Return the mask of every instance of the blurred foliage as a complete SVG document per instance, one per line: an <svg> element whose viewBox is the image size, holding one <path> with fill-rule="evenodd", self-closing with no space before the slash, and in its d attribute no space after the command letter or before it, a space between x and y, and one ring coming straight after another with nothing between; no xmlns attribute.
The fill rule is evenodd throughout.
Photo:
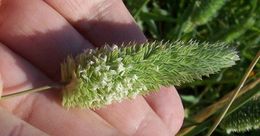
<svg viewBox="0 0 260 136"><path fill-rule="evenodd" d="M224 41L230 44L230 46L237 48L241 60L234 67L223 70L217 74L211 76L200 81L196 81L178 88L185 106L186 120L192 120L191 116L197 113L205 107L213 103L220 98L236 87L255 55L260 49L260 0L128 0L124 2L149 40L173 40L180 39L186 41L190 39L195 39L201 41L207 41L211 42L220 41ZM247 82L250 82L260 77L260 63L258 63L251 74ZM227 135L227 133L219 127L214 134ZM253 135L257 132L253 131L246 134L247 135ZM199 134L205 134L204 127Z"/></svg>

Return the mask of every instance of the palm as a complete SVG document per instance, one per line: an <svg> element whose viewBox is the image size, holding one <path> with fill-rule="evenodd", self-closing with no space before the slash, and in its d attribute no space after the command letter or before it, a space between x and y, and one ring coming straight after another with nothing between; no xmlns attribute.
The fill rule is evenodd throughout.
<svg viewBox="0 0 260 136"><path fill-rule="evenodd" d="M0 6L0 43L0 63L0 72L4 85L3 93L8 93L22 90L59 80L59 64L67 55L79 53L84 49L102 45L105 43L118 43L130 41L144 42L146 39L138 28L134 23L130 15L120 0L81 1L79 0L48 0L44 1L26 0L4 0ZM179 96L174 88L164 88L159 92L148 96L144 98L140 96L133 100L126 100L121 103L116 103L101 109L96 110L84 109L74 109L66 110L60 106L60 90L54 90L43 93L36 93L1 101L0 106L27 122L27 124L0 109L0 135L6 135L18 131L25 134L76 135L166 135L170 133L176 133L180 127L183 119L183 111ZM4 120L8 117L13 119L8 120Z"/></svg>

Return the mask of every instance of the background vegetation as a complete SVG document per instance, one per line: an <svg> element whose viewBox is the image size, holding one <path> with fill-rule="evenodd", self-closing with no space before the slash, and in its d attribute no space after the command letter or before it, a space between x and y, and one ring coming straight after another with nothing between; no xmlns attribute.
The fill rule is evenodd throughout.
<svg viewBox="0 0 260 136"><path fill-rule="evenodd" d="M201 81L197 81L177 88L181 94L185 109L186 118L182 130L178 135L205 135L215 118L221 111L225 102L228 101L227 94L236 88L249 65L257 53L260 49L260 0L126 0L125 2L128 8L136 20L138 24L150 40L173 40L180 39L185 40L194 39L200 41L206 41L210 42L223 41L230 43L230 46L237 48L241 59L233 68L224 69L216 75L212 75L208 78L206 77ZM253 98L255 99L259 94L260 63L258 63L250 74L249 78L246 83L246 86L241 91L245 93L237 99L222 124L215 130L214 135L260 135L259 126L260 123L259 102L255 106L254 116L247 116L242 118L251 117L259 120L254 125L259 128L244 132L236 132L228 133L228 122L234 123L235 121L242 122L235 119L228 119L229 114L235 114L241 111L242 107L251 107L245 104ZM248 123L238 127L248 127ZM212 113L205 111L211 109Z"/></svg>

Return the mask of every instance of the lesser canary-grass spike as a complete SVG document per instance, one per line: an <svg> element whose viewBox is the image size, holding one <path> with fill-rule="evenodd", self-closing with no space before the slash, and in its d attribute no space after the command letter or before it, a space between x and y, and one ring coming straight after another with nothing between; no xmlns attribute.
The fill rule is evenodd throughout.
<svg viewBox="0 0 260 136"><path fill-rule="evenodd" d="M217 14L219 10L223 7L227 0L201 0L195 2L196 5L189 17L187 17L187 21L186 19L184 23L183 21L182 31L185 33L191 32L196 26L204 25L205 24L213 19Z"/></svg>
<svg viewBox="0 0 260 136"><path fill-rule="evenodd" d="M250 28L255 24L255 18L250 16L251 17L249 17L245 20L239 24L232 26L227 30L223 30L217 34L216 35L216 36L211 39L214 41L219 40L227 42L231 42L238 38L242 35Z"/></svg>
<svg viewBox="0 0 260 136"><path fill-rule="evenodd" d="M113 102L119 102L128 98L133 98L138 95L144 95L156 90L163 86L180 85L183 83L191 82L204 76L218 72L222 68L233 66L239 58L236 51L225 44L220 42L211 44L205 42L201 43L194 41L185 42L179 41L174 42L151 42L142 44L130 43L126 44L109 46L107 45L101 48L87 50L74 58L69 56L61 65L61 74L62 82L68 83L61 88L63 88L62 105L67 108L77 107L84 108L99 108L112 103ZM30 90L33 91L38 90L36 89L38 88Z"/></svg>
<svg viewBox="0 0 260 136"><path fill-rule="evenodd" d="M185 42L178 41L174 42L156 42L140 44L131 43L118 46L117 45L107 46L97 49L92 49L80 54L74 59L72 57L68 57L62 65L62 81L71 83L63 89L63 97L62 104L66 107L99 108L105 105L111 104L113 102L119 102L127 98L133 98L137 95L144 95L150 92L158 89L162 86L180 85L183 83L191 82L204 76L218 72L222 68L229 67L235 64L235 61L239 59L235 50L228 47L223 43L210 44L205 42L204 43L200 43L193 41Z"/></svg>
<svg viewBox="0 0 260 136"><path fill-rule="evenodd" d="M259 129L260 127L260 93L255 97L236 111L232 113L225 118L222 121L220 126L226 130L228 132L226 133L237 132L244 132L249 131L253 129Z"/></svg>

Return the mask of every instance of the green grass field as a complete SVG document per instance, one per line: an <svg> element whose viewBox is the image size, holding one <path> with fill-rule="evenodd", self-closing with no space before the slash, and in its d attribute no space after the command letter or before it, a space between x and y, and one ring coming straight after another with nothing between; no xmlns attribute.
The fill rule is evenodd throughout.
<svg viewBox="0 0 260 136"><path fill-rule="evenodd" d="M203 80L194 82L180 87L177 87L182 98L185 108L185 121L179 135L185 135L189 136L200 135L206 135L218 115L222 112L223 108L230 98L224 97L230 92L236 88L257 53L260 49L260 0L128 0L124 1L140 27L146 35L149 40L173 40L180 39L186 41L192 39L200 41L214 42L221 41L229 43L232 47L237 48L240 58L236 65L228 69L224 69L217 74L206 77ZM258 99L259 94L260 70L260 64L259 61L250 73L244 87L240 90L244 93L236 99L228 113L224 119L224 123L220 124L212 135L244 135L251 136L260 135L260 109ZM243 109L252 110L251 114L240 118L238 114L236 119L228 119L241 111L244 116ZM239 132L228 133L229 127L228 123L237 125ZM250 103L253 99L258 103L254 105ZM248 131L243 132L243 127L249 128ZM243 122L243 118L250 118ZM250 124L254 128L250 129ZM205 111L208 109L213 112Z"/></svg>

